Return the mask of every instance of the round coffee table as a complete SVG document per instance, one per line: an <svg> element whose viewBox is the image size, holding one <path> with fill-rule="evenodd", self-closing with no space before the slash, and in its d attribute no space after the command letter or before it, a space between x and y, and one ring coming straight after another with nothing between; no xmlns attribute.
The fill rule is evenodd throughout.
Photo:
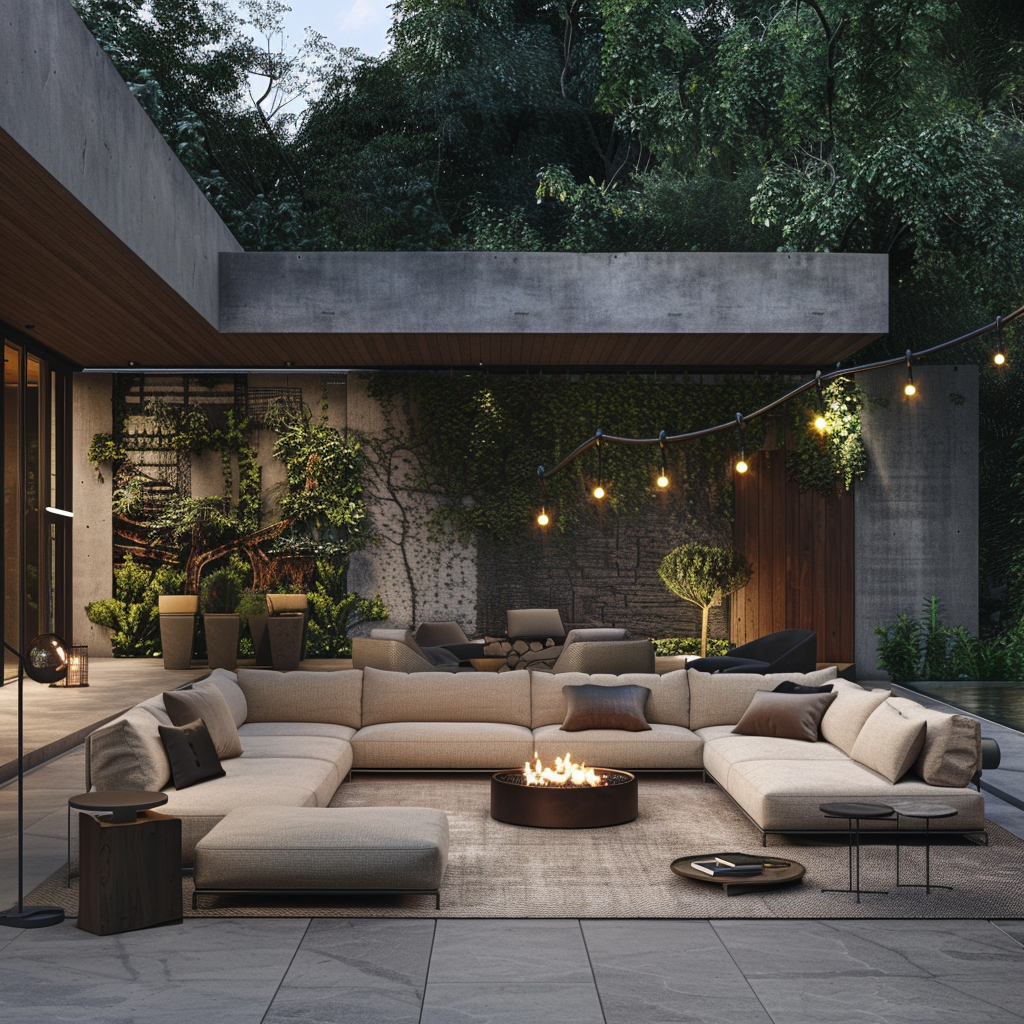
<svg viewBox="0 0 1024 1024"><path fill-rule="evenodd" d="M893 804L897 817L897 832L900 817L923 819L925 823L925 883L901 883L900 878L900 854L901 844L897 840L896 857L896 887L922 887L926 889L926 895L930 894L932 888L952 889L952 886L937 885L930 882L930 820L951 817L958 814L958 809L950 805L923 800L904 800Z"/></svg>
<svg viewBox="0 0 1024 1024"><path fill-rule="evenodd" d="M847 889L837 889L823 888L821 892L855 892L858 904L862 893L888 894L888 890L863 890L860 886L860 821L889 818L895 813L893 807L883 804L851 802L838 802L819 805L819 810L828 818L848 818L849 840L848 862L849 880ZM854 861L856 865L856 884L854 884Z"/></svg>
<svg viewBox="0 0 1024 1024"><path fill-rule="evenodd" d="M726 896L766 886L776 886L798 882L803 878L806 870L805 866L795 861L785 861L786 867L763 868L761 874L746 877L710 876L692 867L694 861L713 859L716 853L679 858L673 861L670 866L672 871L681 877L721 885ZM775 858L765 857L769 861Z"/></svg>

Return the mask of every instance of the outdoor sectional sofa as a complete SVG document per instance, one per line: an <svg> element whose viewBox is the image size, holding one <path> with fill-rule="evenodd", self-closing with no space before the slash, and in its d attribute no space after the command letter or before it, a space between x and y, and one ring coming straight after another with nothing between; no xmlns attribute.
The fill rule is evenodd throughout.
<svg viewBox="0 0 1024 1024"><path fill-rule="evenodd" d="M846 828L846 821L824 818L817 808L822 802L932 797L957 808L957 816L932 822L932 827L979 834L984 828L984 797L967 786L980 764L979 723L965 716L940 714L913 702L836 678L834 668L803 675L716 675L684 669L665 674L593 675L515 671L500 673L402 673L375 669L285 673L243 668L236 674L219 669L193 687L218 689L225 697L241 741L242 755L222 761L226 775L177 791L169 783L170 771L157 726L170 723L161 697L149 698L87 740L87 786L98 789L162 789L170 797L162 811L181 818L184 861L190 863L196 844L235 807L326 807L351 770L503 770L539 756L548 763L567 752L591 765L635 770L702 771L724 789L762 833ZM822 739L813 742L732 732L760 690L772 690L784 680L813 685L831 683L839 692L821 720ZM644 711L651 730L595 729L568 733L561 728L568 707L561 687L590 683L606 686L639 685L651 689ZM857 743L870 716L884 704L883 715L901 725L920 719L926 723L923 743L910 770L895 784L850 754L872 760Z"/></svg>

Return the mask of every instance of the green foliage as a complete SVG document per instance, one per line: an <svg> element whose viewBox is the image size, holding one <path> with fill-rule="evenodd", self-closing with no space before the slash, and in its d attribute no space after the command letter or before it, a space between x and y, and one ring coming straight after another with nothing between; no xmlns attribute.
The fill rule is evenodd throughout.
<svg viewBox="0 0 1024 1024"><path fill-rule="evenodd" d="M115 467L128 457L127 449L117 441L111 433L97 433L93 437L87 450L87 458L89 462L96 470L98 480L103 483L103 478L100 468L101 463L109 461L113 463Z"/></svg>
<svg viewBox="0 0 1024 1024"><path fill-rule="evenodd" d="M752 568L744 555L734 549L696 544L687 544L675 548L666 555L659 566L658 574L669 590L683 600L700 608L702 612L701 656L706 657L708 613L713 604L747 585L752 575Z"/></svg>
<svg viewBox="0 0 1024 1024"><path fill-rule="evenodd" d="M656 656L671 656L687 654L699 655L701 650L701 637L677 637L675 638L652 638ZM728 639L708 638L707 643L708 656L714 656L725 655L732 646Z"/></svg>
<svg viewBox="0 0 1024 1024"><path fill-rule="evenodd" d="M347 558L336 562L318 561L316 568L316 581L308 596L310 613L307 628L307 657L346 658L351 656L351 629L364 622L384 620L389 615L379 595L369 600L347 590Z"/></svg>
<svg viewBox="0 0 1024 1024"><path fill-rule="evenodd" d="M128 554L123 563L114 569L114 594L112 598L88 603L85 610L89 621L111 630L112 653L116 657L160 657L160 647L158 599L159 595L180 593L184 578L182 573L168 567L161 567L154 572L135 562Z"/></svg>
<svg viewBox="0 0 1024 1024"><path fill-rule="evenodd" d="M880 638L877 647L877 665L887 672L893 682L912 682L920 679L921 651L921 626L919 622L901 613L893 624L874 626L874 634Z"/></svg>
<svg viewBox="0 0 1024 1024"><path fill-rule="evenodd" d="M232 553L226 564L204 577L200 587L200 607L203 612L213 614L234 613L239 612L246 586L252 583L252 573L250 565L236 553Z"/></svg>

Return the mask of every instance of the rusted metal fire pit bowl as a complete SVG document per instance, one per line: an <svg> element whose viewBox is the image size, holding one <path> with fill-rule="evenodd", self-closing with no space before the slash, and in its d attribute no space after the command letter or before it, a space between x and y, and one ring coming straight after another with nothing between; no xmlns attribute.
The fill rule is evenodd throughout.
<svg viewBox="0 0 1024 1024"><path fill-rule="evenodd" d="M638 815L638 790L636 777L625 771L601 768L594 768L607 777L607 784L598 786L580 785L527 785L523 771L515 769L492 775L490 812L493 819L521 826L570 829L614 826L633 821Z"/></svg>

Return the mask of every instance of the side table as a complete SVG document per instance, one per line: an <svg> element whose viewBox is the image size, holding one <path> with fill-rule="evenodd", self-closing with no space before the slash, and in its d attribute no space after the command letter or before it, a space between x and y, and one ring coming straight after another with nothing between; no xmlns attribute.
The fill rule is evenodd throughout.
<svg viewBox="0 0 1024 1024"><path fill-rule="evenodd" d="M889 818L895 813L893 807L887 805L870 803L839 802L819 805L819 809L827 818L844 818L848 819L849 838L848 861L849 880L847 889L833 889L823 888L821 892L855 892L858 904L862 893L887 894L888 890L863 890L860 885L860 820L867 820Z"/></svg>
<svg viewBox="0 0 1024 1024"><path fill-rule="evenodd" d="M112 934L182 920L181 853L181 820L149 809L167 802L166 794L142 791L101 791L72 798L68 805L90 813L80 813L80 886L78 928L97 934ZM94 812L105 810L114 812L102 818L95 817Z"/></svg>
<svg viewBox="0 0 1024 1024"><path fill-rule="evenodd" d="M897 817L897 832L900 817L923 819L925 823L925 883L901 883L900 878L900 844L897 838L896 859L896 887L922 887L926 889L926 895L931 893L931 888L952 889L952 886L934 884L930 882L930 820L951 817L958 814L958 810L950 805L920 800L913 801L909 800L893 804Z"/></svg>

